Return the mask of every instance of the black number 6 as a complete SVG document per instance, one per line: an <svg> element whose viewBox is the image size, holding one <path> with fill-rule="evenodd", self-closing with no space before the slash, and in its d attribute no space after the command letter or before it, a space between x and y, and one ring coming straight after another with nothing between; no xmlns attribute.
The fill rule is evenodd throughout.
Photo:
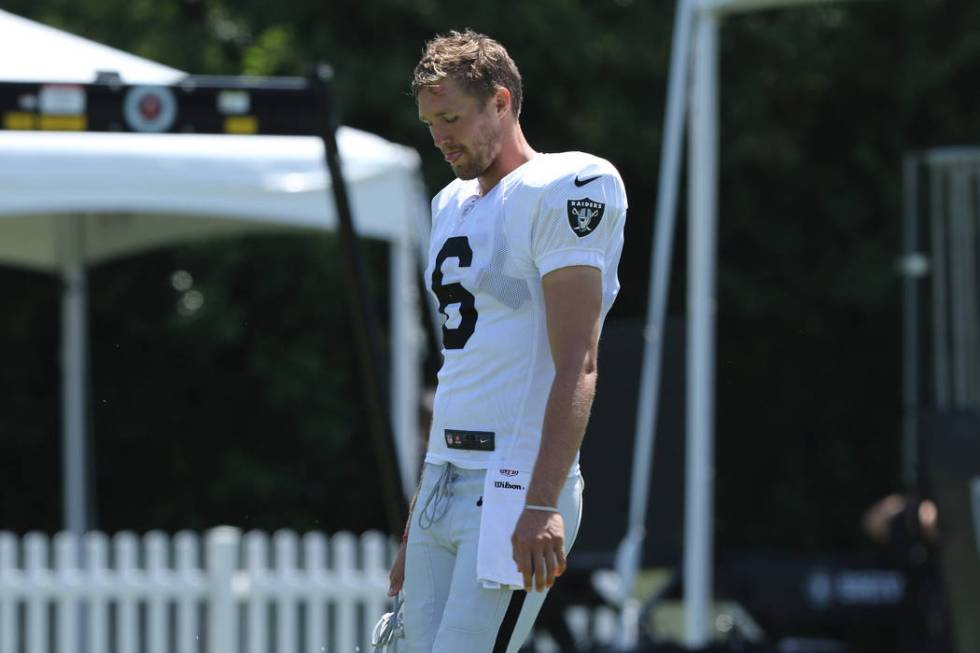
<svg viewBox="0 0 980 653"><path fill-rule="evenodd" d="M449 258L456 258L460 268L470 267L472 261L473 253L466 237L458 236L447 239L437 256L431 278L432 290L439 300L439 311L448 319L447 307L452 304L459 304L460 324L454 328L442 327L444 345L446 349L462 349L474 332L478 316L475 306L475 297L459 283L443 284L442 264Z"/></svg>

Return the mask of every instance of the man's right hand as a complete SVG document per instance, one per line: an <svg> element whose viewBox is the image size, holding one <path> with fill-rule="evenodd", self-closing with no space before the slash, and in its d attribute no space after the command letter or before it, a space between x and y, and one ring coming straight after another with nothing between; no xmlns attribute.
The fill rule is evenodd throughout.
<svg viewBox="0 0 980 653"><path fill-rule="evenodd" d="M397 595L401 590L404 582L405 570L406 544L403 542L400 546L392 565L389 575L390 587L389 585L388 596L393 597Z"/></svg>

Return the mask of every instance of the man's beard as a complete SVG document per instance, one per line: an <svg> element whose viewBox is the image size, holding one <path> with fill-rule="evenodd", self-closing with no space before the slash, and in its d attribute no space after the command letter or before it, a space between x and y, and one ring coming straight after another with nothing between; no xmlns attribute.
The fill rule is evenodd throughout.
<svg viewBox="0 0 980 653"><path fill-rule="evenodd" d="M488 124L486 129L482 130L474 147L465 149L463 156L466 160L464 164L454 168L455 175L462 180L468 180L476 178L484 174L493 163L495 146L499 137L499 131L493 124Z"/></svg>

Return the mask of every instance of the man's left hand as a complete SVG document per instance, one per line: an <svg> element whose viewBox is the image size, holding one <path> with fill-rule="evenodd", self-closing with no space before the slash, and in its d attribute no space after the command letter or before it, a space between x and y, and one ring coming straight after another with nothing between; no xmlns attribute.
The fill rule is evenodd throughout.
<svg viewBox="0 0 980 653"><path fill-rule="evenodd" d="M523 576L525 591L535 590L542 591L552 586L556 577L564 573L566 566L566 554L564 544L565 529L563 519L560 513L525 509L520 516L511 539L513 548L513 558Z"/></svg>

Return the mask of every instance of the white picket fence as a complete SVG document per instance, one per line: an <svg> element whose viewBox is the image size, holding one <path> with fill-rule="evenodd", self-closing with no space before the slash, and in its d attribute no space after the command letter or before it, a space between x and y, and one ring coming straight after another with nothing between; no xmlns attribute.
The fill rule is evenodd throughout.
<svg viewBox="0 0 980 653"><path fill-rule="evenodd" d="M126 532L110 537L93 531L80 539L63 532L52 538L35 533L19 538L8 532L0 532L0 653L350 653L370 651L370 631L378 617L389 608L387 574L393 545L380 533L324 535L316 532L300 536L292 531L242 533L229 526L209 530L203 537L187 531L171 536L155 531L142 537Z"/></svg>

